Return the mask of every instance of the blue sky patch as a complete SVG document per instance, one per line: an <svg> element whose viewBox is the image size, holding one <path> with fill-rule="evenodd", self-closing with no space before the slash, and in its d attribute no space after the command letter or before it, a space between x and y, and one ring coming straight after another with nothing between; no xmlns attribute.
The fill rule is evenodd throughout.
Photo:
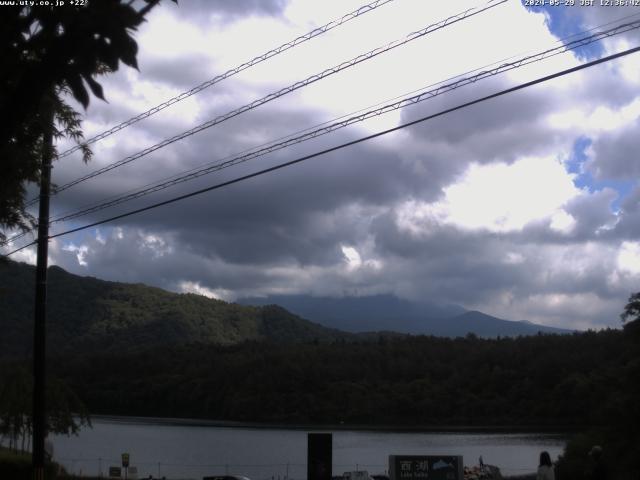
<svg viewBox="0 0 640 480"><path fill-rule="evenodd" d="M546 12L546 23L551 33L559 39L563 39L564 45L581 37L573 37L571 36L581 32L588 28L581 24L580 8L587 8L578 6L580 0L576 0L576 6L571 7L567 6L550 6L549 2L545 1L543 5L531 5L532 1L522 0L523 5L530 11L535 13ZM573 50L574 54L580 59L586 61L595 59L600 57L604 52L601 42L596 42Z"/></svg>

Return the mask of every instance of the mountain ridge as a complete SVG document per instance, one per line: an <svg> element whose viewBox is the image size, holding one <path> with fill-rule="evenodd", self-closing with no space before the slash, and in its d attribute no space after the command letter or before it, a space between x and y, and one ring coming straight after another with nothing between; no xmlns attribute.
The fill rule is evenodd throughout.
<svg viewBox="0 0 640 480"><path fill-rule="evenodd" d="M277 304L302 317L319 324L332 328L338 328L353 333L380 331L389 331L417 335L430 335L451 337L464 336L470 333L483 337L534 335L539 332L546 333L569 334L572 330L545 326L526 321L516 321L499 318L477 311L468 311L458 305L443 305L427 302L412 302L389 294L357 297L316 297L308 295L276 295L264 297L250 297L239 299L237 303L255 306Z"/></svg>
<svg viewBox="0 0 640 480"><path fill-rule="evenodd" d="M49 270L48 301L48 351L54 354L95 351L122 352L154 347L197 343L219 345L231 345L249 341L268 341L277 343L355 341L370 341L381 336L395 337L407 334L457 337L470 333L485 337L531 335L539 332L564 333L570 332L528 323L503 320L478 312L468 312L457 306L424 303L417 304L389 295L368 297L316 298L310 311L299 308L309 296L263 297L261 305L230 303L190 293L176 293L139 283L131 284L75 275L53 265ZM32 345L35 266L9 261L0 264L0 350L0 356L29 357ZM292 297L299 299L299 305L290 305ZM424 318L425 312L442 318Z"/></svg>
<svg viewBox="0 0 640 480"><path fill-rule="evenodd" d="M51 266L48 272L48 310L47 329L48 351L55 355L73 352L100 351L121 352L160 346L196 343L228 345L249 341L300 342L341 340L351 338L350 334L325 327L298 317L278 306L248 307L189 293L175 293L142 284L130 284L74 275L59 267ZM27 357L31 350L33 319L33 299L36 267L11 261L0 264L0 330L4 333L0 337L0 356Z"/></svg>

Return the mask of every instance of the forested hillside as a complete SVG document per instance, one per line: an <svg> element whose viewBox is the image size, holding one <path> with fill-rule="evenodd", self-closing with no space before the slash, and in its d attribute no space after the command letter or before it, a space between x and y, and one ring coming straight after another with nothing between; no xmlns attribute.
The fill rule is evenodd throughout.
<svg viewBox="0 0 640 480"><path fill-rule="evenodd" d="M340 325L333 316L340 310L345 328L359 322L364 330L386 330L385 336L398 336L389 330L448 336L464 336L470 330L484 336L535 334L538 330L556 330L531 324L501 320L478 312L469 312L449 318L431 319L422 316L427 311L409 303L387 296L335 300L332 309L324 308L332 303L331 299L322 299L320 308L315 314L316 324L277 305L270 304L254 306L229 303L192 294L177 294L141 284L129 284L73 275L56 266L49 268L47 333L48 351L54 354L102 351L123 353L148 348L196 343L228 345L249 341L297 342L371 339L371 333L354 335L331 327ZM0 358L24 358L30 356L32 340L35 268L29 265L8 261L0 264ZM383 322L375 320L381 315L388 319ZM416 328L402 328L410 324ZM393 308L398 309L394 317Z"/></svg>
<svg viewBox="0 0 640 480"><path fill-rule="evenodd" d="M310 323L276 306L246 307L191 295L178 295L142 285L130 285L74 276L54 267L50 270L49 303L50 369L76 391L92 413L194 417L244 421L389 424L532 425L604 425L631 405L635 410L640 363L638 338L630 334L633 329L483 340L473 335L453 339L422 336L384 335L355 336ZM10 363L28 357L31 323L32 267L11 262L1 266L0 293L1 355Z"/></svg>
<svg viewBox="0 0 640 480"><path fill-rule="evenodd" d="M349 335L304 320L277 306L253 307L237 305L192 294L177 294L144 285L103 281L95 278L72 275L57 267L50 267L48 278L48 350L53 354L101 351L124 352L152 347L195 343L226 345L251 340L296 341L332 341ZM34 266L8 261L0 265L0 357L27 357L31 350L33 326Z"/></svg>
<svg viewBox="0 0 640 480"><path fill-rule="evenodd" d="M156 349L125 356L100 355L68 357L50 362L54 371L78 391L92 413L206 418L242 421L346 424L453 425L587 426L606 424L617 415L626 400L638 362L637 350L624 332L611 330L570 335L544 335L514 339L485 340L471 336L455 339L430 337L382 338L377 342L347 343L342 342L275 345L255 342L227 347L214 347L201 345Z"/></svg>
<svg viewBox="0 0 640 480"><path fill-rule="evenodd" d="M92 414L186 417L220 420L296 424L427 426L504 426L514 428L595 430L570 442L564 466L580 470L588 444L606 444L617 451L620 467L628 470L640 453L640 440L635 428L640 422L640 308L633 311L623 330L483 339L471 334L454 338L381 334L353 335L308 322L277 306L247 307L190 295L180 295L141 285L130 285L74 276L54 267L50 271L49 300L49 377L69 387ZM32 267L11 262L0 266L0 373L7 375L28 368L27 358L31 343L33 278Z"/></svg>

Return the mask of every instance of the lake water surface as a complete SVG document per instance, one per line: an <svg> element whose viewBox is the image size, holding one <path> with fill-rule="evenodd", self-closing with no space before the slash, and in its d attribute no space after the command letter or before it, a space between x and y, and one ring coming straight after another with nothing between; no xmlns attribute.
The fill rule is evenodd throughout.
<svg viewBox="0 0 640 480"><path fill-rule="evenodd" d="M174 479L200 479L204 476L228 473L248 476L253 480L306 479L307 431L301 430L227 427L204 425L184 425L125 418L93 419L93 428L82 430L78 436L56 436L52 438L54 446L54 458L72 472L107 476L109 467L120 465L122 452L130 453L130 463L138 468L138 479L147 477ZM430 433L333 430L333 475L339 475L348 470L366 470L370 473L385 473L388 469L388 455L395 454L437 455L463 455L464 465L470 466L477 465L480 455L486 463L499 466L503 474L516 475L536 471L540 451L547 450L554 460L561 453L566 441L565 436L555 434L515 433Z"/></svg>

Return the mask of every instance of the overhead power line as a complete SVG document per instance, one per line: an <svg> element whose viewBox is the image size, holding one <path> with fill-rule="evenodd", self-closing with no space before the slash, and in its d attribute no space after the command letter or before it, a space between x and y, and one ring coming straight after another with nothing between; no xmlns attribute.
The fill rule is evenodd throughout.
<svg viewBox="0 0 640 480"><path fill-rule="evenodd" d="M47 238L51 239L56 238L144 212L234 184L300 163L310 159L349 147L438 117L517 91L560 77L629 55L640 51L640 47L635 47L605 57L529 81L500 91L441 111L395 127L326 149L246 175L182 195L144 207L52 235ZM36 243L32 242L17 249L7 254L9 256Z"/></svg>
<svg viewBox="0 0 640 480"><path fill-rule="evenodd" d="M637 24L630 19L640 17L640 13L627 15L583 31L574 33L556 40L555 43L563 45L568 50L573 50L614 35L637 28ZM189 174L199 172L214 164L211 162L204 165L171 176L162 180L150 183L107 198L91 206L81 207L80 211L97 206L101 206L108 202L117 201L126 196L135 194L148 188L156 187L170 181ZM517 54L510 57L460 74L450 78L393 98L380 102L367 108L376 107L388 102L400 99L406 100L408 96L437 85L442 85L446 82L477 72L485 71L496 65L505 65L508 61L518 57ZM285 136L226 157L222 162L252 151L261 147L265 147L285 139L291 138L302 133L307 133L312 130L366 111L368 109L364 108L358 111L343 115L339 117ZM53 222L60 221L68 215L78 213L78 209L59 214ZM3 241L0 245L4 245L27 234L27 232L22 232L7 240ZM619 25L603 32L603 28L620 23L627 20L628 23ZM589 38L584 36L591 33ZM549 53L551 49L544 52ZM534 56L530 54L527 58Z"/></svg>
<svg viewBox="0 0 640 480"><path fill-rule="evenodd" d="M323 79L334 74L425 36L433 32L483 12L507 2L509 0L492 0L481 6L477 6L411 33L402 39L396 40L386 45L375 49L332 67L270 94L223 115L217 117L184 132L167 139L127 157L67 183L55 189L56 194L73 186L136 160L164 147L214 126L241 114L265 104L285 95Z"/></svg>
<svg viewBox="0 0 640 480"><path fill-rule="evenodd" d="M575 33L558 40L559 46L509 62L504 61L492 63L498 67L489 69L490 65L478 68L426 87L440 86L427 91L420 90L419 94L408 97L395 97L401 100L388 104L379 103L382 107L368 111L362 110L357 115L353 113L299 132L242 152L217 163L210 163L170 177L162 181L149 184L122 194L113 196L98 203L62 214L52 220L51 223L73 219L150 194L199 177L267 154L294 144L318 137L344 127L405 106L411 105L488 77L582 47L590 44L640 27L640 20L632 21L601 31L597 29L639 16L640 14L626 16L582 32ZM32 231L21 232L2 242L1 246L14 242ZM476 73L472 76L462 77L472 73ZM455 79L452 83L445 83ZM590 35L584 35L595 31Z"/></svg>
<svg viewBox="0 0 640 480"><path fill-rule="evenodd" d="M315 29L254 58L242 64L196 86L152 108L129 119L59 154L58 158L65 157L88 145L92 144L113 134L150 116L201 91L264 61L340 26L394 0L376 0Z"/></svg>
<svg viewBox="0 0 640 480"><path fill-rule="evenodd" d="M1 242L0 243L0 247L4 246L17 240L31 233L36 229L35 228L22 231L16 234L9 238L7 238Z"/></svg>
<svg viewBox="0 0 640 480"><path fill-rule="evenodd" d="M289 137L235 156L226 160L176 175L166 180L102 202L95 205L62 215L52 220L52 223L70 220L114 206L200 177L265 155L288 147L335 131L380 115L412 105L416 104L481 80L582 47L612 36L640 28L640 20L632 22L584 37L548 50L524 57L514 61L501 64L495 68L481 71L473 75L460 78L450 83L441 82L438 86L420 93L347 118L306 131L299 135Z"/></svg>

